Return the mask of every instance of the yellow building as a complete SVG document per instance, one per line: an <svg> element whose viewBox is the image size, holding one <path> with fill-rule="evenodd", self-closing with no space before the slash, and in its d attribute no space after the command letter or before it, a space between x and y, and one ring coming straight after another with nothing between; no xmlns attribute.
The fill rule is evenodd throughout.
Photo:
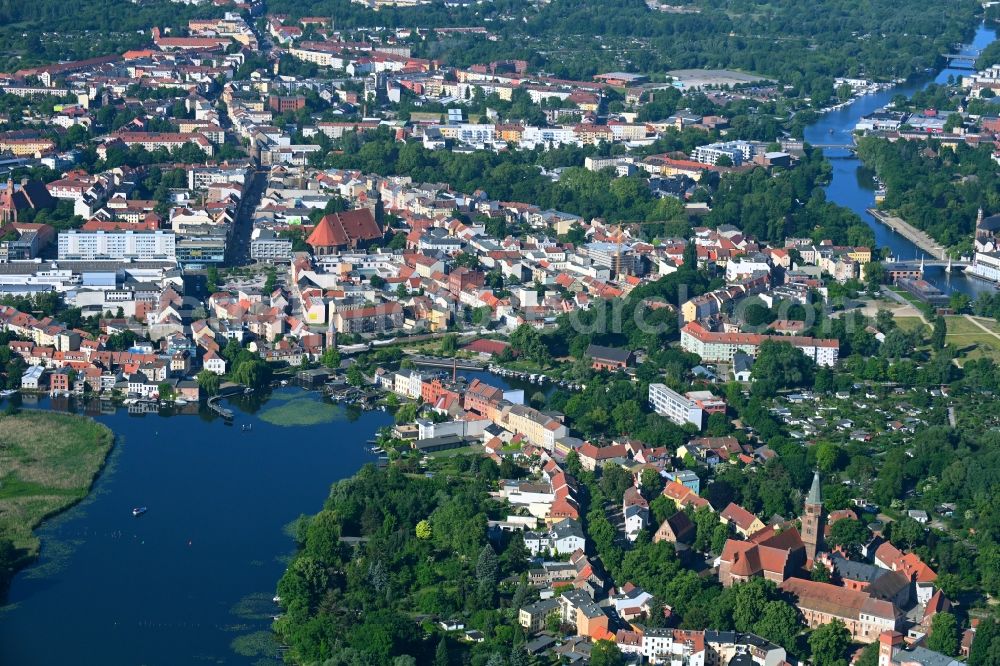
<svg viewBox="0 0 1000 666"><path fill-rule="evenodd" d="M55 145L50 139L40 138L14 139L0 139L0 153L9 152L18 157L27 156L33 156L40 153L44 153L55 148Z"/></svg>
<svg viewBox="0 0 1000 666"><path fill-rule="evenodd" d="M853 261L859 264L866 264L872 261L872 253L871 248L863 247L855 247L848 255Z"/></svg>

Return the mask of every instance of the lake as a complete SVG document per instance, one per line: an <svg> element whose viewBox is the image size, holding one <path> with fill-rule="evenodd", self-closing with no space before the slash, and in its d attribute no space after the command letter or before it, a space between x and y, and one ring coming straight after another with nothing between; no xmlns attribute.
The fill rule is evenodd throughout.
<svg viewBox="0 0 1000 666"><path fill-rule="evenodd" d="M69 663L146 664L279 664L268 629L277 608L271 600L295 543L285 529L298 515L319 512L333 482L348 477L377 458L366 449L378 429L392 423L392 414L379 411L364 412L331 403L316 393L286 386L264 398L244 397L225 403L237 413L232 426L202 409L199 414L134 416L123 410L94 416L114 431L118 441L88 499L39 528L43 554L36 564L16 575L4 608L0 609L0 664L27 666ZM511 381L483 372L461 372L469 381L476 378L503 388L526 388L530 398L532 385ZM70 409L65 399L54 406L48 397L39 399L37 409ZM148 513L136 519L130 511L136 506L148 506Z"/></svg>
<svg viewBox="0 0 1000 666"><path fill-rule="evenodd" d="M319 511L332 482L349 476L377 458L366 450L366 441L393 419L389 413L349 411L298 388L282 388L266 402L229 403L236 411L235 426L207 416L130 416L124 411L95 417L114 431L119 440L89 499L41 527L42 555L38 563L15 577L6 608L0 611L0 663L21 666L66 663L151 664L226 664L259 663L257 658L236 654L230 645L235 638L253 646L266 646L266 632L277 607L270 601L294 544L283 528L301 514ZM148 513L135 519L130 511L137 506L148 506ZM282 426L270 421L304 423L311 425ZM48 397L38 407L50 407Z"/></svg>

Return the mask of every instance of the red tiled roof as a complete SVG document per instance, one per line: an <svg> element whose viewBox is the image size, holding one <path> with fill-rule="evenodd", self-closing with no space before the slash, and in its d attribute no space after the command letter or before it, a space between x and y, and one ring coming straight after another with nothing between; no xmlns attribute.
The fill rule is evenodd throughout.
<svg viewBox="0 0 1000 666"><path fill-rule="evenodd" d="M346 212L328 214L322 218L306 242L313 247L328 247L345 245L362 241L378 239L383 235L370 209L363 208Z"/></svg>

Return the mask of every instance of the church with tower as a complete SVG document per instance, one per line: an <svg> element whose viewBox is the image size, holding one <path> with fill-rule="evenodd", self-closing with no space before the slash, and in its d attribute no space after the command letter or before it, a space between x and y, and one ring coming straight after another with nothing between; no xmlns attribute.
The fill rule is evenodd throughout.
<svg viewBox="0 0 1000 666"><path fill-rule="evenodd" d="M814 473L811 486L804 503L804 512L801 518L801 536L805 549L807 564L814 563L817 553L823 552L823 539L826 523L822 500L821 491L820 475L818 471Z"/></svg>
<svg viewBox="0 0 1000 666"><path fill-rule="evenodd" d="M800 519L800 529L792 523L770 525L750 535L747 540L728 539L719 560L719 579L725 587L758 576L762 576L779 584L792 577L808 575L818 553L824 552L823 537L826 521L822 501L820 475L816 471L804 503L804 512Z"/></svg>

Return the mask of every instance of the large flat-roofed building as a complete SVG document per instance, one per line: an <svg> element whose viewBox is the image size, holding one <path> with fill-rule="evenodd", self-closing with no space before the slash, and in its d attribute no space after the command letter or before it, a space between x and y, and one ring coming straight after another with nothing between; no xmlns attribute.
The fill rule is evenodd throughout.
<svg viewBox="0 0 1000 666"><path fill-rule="evenodd" d="M265 229L258 229L253 231L253 237L251 241L251 256L253 260L271 263L282 262L287 262L291 261L293 244L290 239L278 237L273 231Z"/></svg>
<svg viewBox="0 0 1000 666"><path fill-rule="evenodd" d="M176 256L176 241L174 233L170 231L119 231L115 232L70 230L58 233L58 260L130 259L141 260L173 260Z"/></svg>
<svg viewBox="0 0 1000 666"><path fill-rule="evenodd" d="M697 354L703 361L714 362L731 362L739 351L756 358L761 344L769 339L790 344L798 349L821 366L833 367L839 358L839 342L835 339L823 339L795 336L767 335L744 333L725 333L709 331L697 322L690 322L681 329L681 346L685 351Z"/></svg>
<svg viewBox="0 0 1000 666"><path fill-rule="evenodd" d="M549 598L532 603L519 609L518 616L519 624L529 633L534 633L539 631L544 628L548 617L555 612L560 612L560 603L558 599L554 598Z"/></svg>
<svg viewBox="0 0 1000 666"><path fill-rule="evenodd" d="M168 133L146 132L123 132L115 136L127 146L140 146L148 151L154 151L161 148L171 151L180 148L189 143L204 151L207 156L212 157L214 150L213 145L204 135L197 133Z"/></svg>
<svg viewBox="0 0 1000 666"><path fill-rule="evenodd" d="M683 425L687 423L694 425L700 430L703 425L704 412L696 402L660 383L649 384L649 392L648 397L649 403L656 413L667 418L678 425Z"/></svg>
<svg viewBox="0 0 1000 666"><path fill-rule="evenodd" d="M177 239L176 244L176 259L179 263L190 266L212 264L220 264L225 262L226 258L228 236L225 229L219 228L216 233L199 235L186 235Z"/></svg>
<svg viewBox="0 0 1000 666"><path fill-rule="evenodd" d="M523 435L533 445L542 447L548 451L553 451L556 441L568 435L569 431L566 425L556 418L533 408L517 404L505 404L499 411L497 423L510 432Z"/></svg>
<svg viewBox="0 0 1000 666"><path fill-rule="evenodd" d="M396 301L372 306L346 309L338 309L331 313L332 322L337 331L348 333L377 333L401 327L403 322L403 313L402 308Z"/></svg>
<svg viewBox="0 0 1000 666"><path fill-rule="evenodd" d="M728 157L733 166L739 166L751 160L755 154L754 144L744 141L732 141L709 144L697 147L691 156L698 162L715 166L722 157Z"/></svg>
<svg viewBox="0 0 1000 666"><path fill-rule="evenodd" d="M896 280L897 285L915 297L931 305L938 306L943 306L949 304L949 297L939 289L925 280L921 279L901 278Z"/></svg>

